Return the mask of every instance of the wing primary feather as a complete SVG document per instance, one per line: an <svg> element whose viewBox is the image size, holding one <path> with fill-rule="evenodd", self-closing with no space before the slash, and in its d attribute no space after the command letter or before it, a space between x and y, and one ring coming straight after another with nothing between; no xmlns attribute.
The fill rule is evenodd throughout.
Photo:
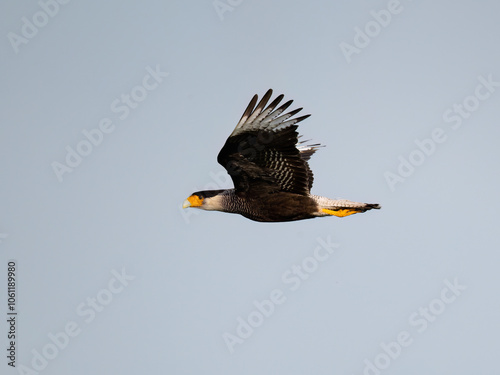
<svg viewBox="0 0 500 375"><path fill-rule="evenodd" d="M310 117L310 113L309 115L307 115L290 120L284 122L275 127L274 130L280 130L292 125L294 125L300 122L309 117Z"/></svg>
<svg viewBox="0 0 500 375"><path fill-rule="evenodd" d="M257 116L263 111L273 92L272 89L269 89L262 98L255 109L252 114L252 115L245 121L250 123L254 121Z"/></svg>
<svg viewBox="0 0 500 375"><path fill-rule="evenodd" d="M284 96L285 95L281 94L270 104L269 105L255 120L256 124L257 123L261 121L267 117L271 111L273 111L283 98Z"/></svg>
<svg viewBox="0 0 500 375"><path fill-rule="evenodd" d="M307 114L307 115L302 116L295 119L293 119L297 121L295 122L298 123L306 119L311 116L311 114ZM292 121L291 119L290 121Z"/></svg>
<svg viewBox="0 0 500 375"><path fill-rule="evenodd" d="M283 122L289 118L293 116L302 110L304 108L299 108L297 109L292 111L288 113L278 117L269 123L268 127L271 128Z"/></svg>
<svg viewBox="0 0 500 375"><path fill-rule="evenodd" d="M275 118L285 111L293 102L293 100L289 100L289 101L285 103L269 115L262 123L264 125L268 124L270 122Z"/></svg>
<svg viewBox="0 0 500 375"><path fill-rule="evenodd" d="M258 95L254 95L252 99L248 105L236 127L237 128L244 124L252 112L256 104L258 99Z"/></svg>
<svg viewBox="0 0 500 375"><path fill-rule="evenodd" d="M279 96L275 98L275 100L267 107L270 108L274 109L281 101L284 97L283 93L282 95L281 93Z"/></svg>

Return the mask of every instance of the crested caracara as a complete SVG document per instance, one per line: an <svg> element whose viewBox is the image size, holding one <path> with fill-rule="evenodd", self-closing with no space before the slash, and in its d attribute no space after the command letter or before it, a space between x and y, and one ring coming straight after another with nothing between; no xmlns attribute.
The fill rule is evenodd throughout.
<svg viewBox="0 0 500 375"><path fill-rule="evenodd" d="M292 103L291 99L276 109L283 98L281 94L266 107L273 91L269 89L257 105L258 95L254 96L244 112L240 120L219 153L217 160L227 171L233 180L234 189L199 191L192 194L184 201L183 208L192 207L207 210L213 210L239 214L252 220L264 222L284 222L326 216L344 217L352 214L380 208L379 204L358 203L343 199L333 199L310 194L314 176L307 162L320 145L316 144L308 145L298 141L297 124L311 115L293 118L302 108L282 114Z"/></svg>

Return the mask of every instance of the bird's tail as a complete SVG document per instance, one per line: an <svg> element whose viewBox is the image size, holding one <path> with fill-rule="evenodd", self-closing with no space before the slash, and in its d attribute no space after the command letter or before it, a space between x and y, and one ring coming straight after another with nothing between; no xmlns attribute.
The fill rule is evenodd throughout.
<svg viewBox="0 0 500 375"><path fill-rule="evenodd" d="M382 207L378 204L376 204L353 202L348 200L342 199L336 200L318 196L314 196L315 201L318 205L318 216L331 216L343 217L351 215L357 213L362 213L372 209L379 209Z"/></svg>

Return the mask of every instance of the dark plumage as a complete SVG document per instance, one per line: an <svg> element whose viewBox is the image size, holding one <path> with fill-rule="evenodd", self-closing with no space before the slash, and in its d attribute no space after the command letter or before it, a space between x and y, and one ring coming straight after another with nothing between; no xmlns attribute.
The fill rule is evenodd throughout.
<svg viewBox="0 0 500 375"><path fill-rule="evenodd" d="M252 220L268 222L290 221L330 215L343 217L359 212L380 208L379 204L369 204L353 202L346 200L335 200L309 194L313 181L313 174L307 162L320 145L316 144L303 146L304 142L298 142L297 124L311 115L289 119L302 110L301 108L282 114L292 104L291 100L278 107L284 95L280 95L266 107L267 103L272 95L272 90L268 90L259 103L257 95L253 97L233 132L226 141L219 154L217 160L228 172L234 182L234 189L195 192L185 201L183 207L195 207L207 210L215 210L240 214Z"/></svg>

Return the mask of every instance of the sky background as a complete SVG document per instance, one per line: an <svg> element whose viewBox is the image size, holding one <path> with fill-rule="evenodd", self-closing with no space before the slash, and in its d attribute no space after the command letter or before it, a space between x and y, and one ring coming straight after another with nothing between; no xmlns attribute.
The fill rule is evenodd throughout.
<svg viewBox="0 0 500 375"><path fill-rule="evenodd" d="M0 365L2 374L28 373L26 368L41 374L306 374L445 374L498 373L500 293L498 221L500 82L500 50L498 46L500 3L493 1L335 1L219 1L181 2L69 2L65 4L43 1L4 2L0 7L2 93L0 104L0 299L2 319L0 342L7 347L7 261L17 260L16 369L9 367L3 354ZM326 145L310 161L315 178L313 194L381 204L383 209L343 218L332 217L288 223L256 223L237 215L181 209L182 201L195 190L232 186L216 156L254 93L262 96L269 87L313 115L298 128L306 138ZM228 347L223 335L236 335L239 323L260 315L253 301L269 300L274 291L282 297L248 337ZM288 278L294 264L311 270L294 291ZM309 258L326 252L321 243L338 244L325 260L315 263ZM393 359L386 354L380 343L393 348ZM408 345L395 350L398 336ZM124 105L122 94L138 99ZM96 146L90 144L85 134L94 134ZM79 149L85 157L67 156ZM427 156L416 143L427 145ZM58 176L53 167L67 168ZM65 340L67 326L74 335ZM59 349L50 337L59 337ZM363 39L359 30L373 35Z"/></svg>

